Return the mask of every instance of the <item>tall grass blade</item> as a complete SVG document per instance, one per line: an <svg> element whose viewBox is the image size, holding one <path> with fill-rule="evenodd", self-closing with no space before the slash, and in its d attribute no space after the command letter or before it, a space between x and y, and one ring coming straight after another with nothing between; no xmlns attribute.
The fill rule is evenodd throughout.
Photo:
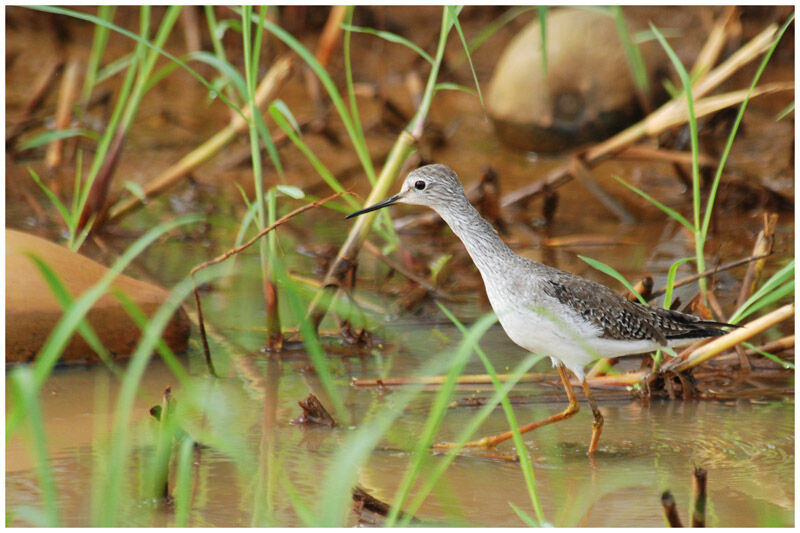
<svg viewBox="0 0 800 533"><path fill-rule="evenodd" d="M299 136L296 132L299 128L296 121L292 115L284 115L289 109L284 105L279 105L277 100L269 106L269 111L272 118L275 122L284 132L295 145L305 156L320 176L333 191L342 193L346 193L346 190ZM361 206L350 194L343 194L344 199L353 209L357 209Z"/></svg>
<svg viewBox="0 0 800 533"><path fill-rule="evenodd" d="M668 207L637 187L627 182L616 175L612 175L613 178L637 194L641 196L666 214L674 219L692 232L695 233L695 226L690 223L685 217L673 209Z"/></svg>
<svg viewBox="0 0 800 533"><path fill-rule="evenodd" d="M613 6L613 12L619 37L627 56L630 68L636 85L641 94L646 96L649 92L649 83L645 64L641 52L638 47L633 41L628 30L624 15L620 6Z"/></svg>
<svg viewBox="0 0 800 533"><path fill-rule="evenodd" d="M476 346L476 351L492 381L493 386L496 392L500 397L500 403L503 409L513 435L512 439L517 450L521 468L530 500L540 525L545 524L544 514L539 500L532 463L526 446L519 432L519 426L514 412L506 393L500 394L504 390L504 386L499 379L495 370L490 360L480 346ZM519 364L516 372L527 372L529 368L545 357L541 355L533 355ZM436 302L440 308L462 333L466 335L466 328L443 304ZM509 382L516 382L518 378L514 380L513 374Z"/></svg>
<svg viewBox="0 0 800 533"><path fill-rule="evenodd" d="M485 113L485 105L477 75L472 61L471 54L462 29L457 17L455 10L452 6L447 6L447 8L450 13L450 18L453 20L454 26L458 34L465 52L476 89L481 106Z"/></svg>
<svg viewBox="0 0 800 533"><path fill-rule="evenodd" d="M295 321L299 324L300 333L305 347L317 373L319 379L325 391L333 403L332 407L336 415L343 425L349 423L349 416L339 389L329 368L329 359L325 354L316 331L306 316L304 307L298 296L298 289L293 281L282 268L277 274L282 286L286 287L286 297Z"/></svg>
<svg viewBox="0 0 800 533"><path fill-rule="evenodd" d="M777 34L771 47L765 54L753 79L748 90L747 95L742 102L722 153L708 197L702 224L700 227L700 232L704 241L708 233L712 213L715 200L722 174L724 168L750 98L765 68L782 37L794 19L794 13L792 13Z"/></svg>
<svg viewBox="0 0 800 533"><path fill-rule="evenodd" d="M144 38L98 17L85 13L73 10L55 6L29 6L29 9L37 10L55 14L63 15L78 19L87 21L97 25L106 27L111 30L126 36L151 49L177 63L185 70L208 89L215 92L213 85L185 63L176 57L161 48L157 47ZM220 99L222 100L234 110L239 112L238 108L229 100L224 95L220 95Z"/></svg>
<svg viewBox="0 0 800 533"><path fill-rule="evenodd" d="M95 525L109 527L117 524L119 516L119 508L124 476L127 470L128 454L131 444L129 436L131 429L130 417L143 374L153 352L157 348L163 331L175 311L192 291L195 286L191 277L186 277L175 286L164 303L153 315L148 323L132 356L121 384L112 421L111 444L108 463L110 468L104 484L106 499L105 505L99 509L99 515L95 519Z"/></svg>
<svg viewBox="0 0 800 533"><path fill-rule="evenodd" d="M693 260L693 258L683 258L673 263L668 272L663 308L671 309L672 299L672 295L674 288L674 283L678 268L683 264L689 261Z"/></svg>
<svg viewBox="0 0 800 533"><path fill-rule="evenodd" d="M27 254L34 263L53 294L59 305L66 312L70 307L74 301L68 290L55 271L45 262L34 254ZM111 355L102 343L92 327L86 319L82 319L78 325L77 330L85 340L89 346L108 367L116 373L119 372L111 359Z"/></svg>
<svg viewBox="0 0 800 533"><path fill-rule="evenodd" d="M731 316L728 321L735 324L747 316L760 309L764 306L764 299L770 295L774 295L775 291L786 291L786 283L793 283L794 275L795 261L793 258L790 262L774 274L755 291ZM784 289L779 289L780 285L784 285ZM771 301L775 301L774 297Z"/></svg>
<svg viewBox="0 0 800 533"><path fill-rule="evenodd" d="M469 52L472 53L486 40L504 26L522 14L538 8L537 6L516 6L509 9L487 25L480 29L478 33L469 43Z"/></svg>
<svg viewBox="0 0 800 533"><path fill-rule="evenodd" d="M693 221L695 241L696 262L698 273L706 270L704 253L705 237L701 230L701 218L700 205L701 204L699 166L698 160L699 148L697 121L694 109L694 101L690 77L677 55L657 28L650 22L650 27L678 73L682 83L687 106L692 159L691 163L692 173L693 211L694 216ZM701 293L705 299L706 287L706 278L699 279Z"/></svg>
<svg viewBox="0 0 800 533"><path fill-rule="evenodd" d="M179 446L177 456L177 469L174 495L175 509L174 527L188 527L192 501L192 467L195 443L190 437L184 437Z"/></svg>
<svg viewBox="0 0 800 533"><path fill-rule="evenodd" d="M458 377L462 374L471 354L475 349L479 340L483 335L496 321L494 314L488 314L477 321L466 334L452 358L452 362L444 382L437 393L424 427L417 441L417 445L411 457L411 461L397 489L391 511L387 519L387 524L392 524L397 517L400 510L412 487L420 475L424 466L430 459L429 450L443 420L452 396L455 391Z"/></svg>
<svg viewBox="0 0 800 533"><path fill-rule="evenodd" d="M646 300L636 291L631 283L614 268L606 264L586 256L578 255L579 258L594 268L610 276L618 281L629 291L636 296L640 303L644 305L648 305Z"/></svg>
<svg viewBox="0 0 800 533"><path fill-rule="evenodd" d="M53 469L50 461L45 430L44 420L39 391L35 376L31 368L27 366L20 366L11 371L10 378L16 411L25 413L31 430L31 448L36 466L37 477L41 494L41 501L44 508L45 524L49 527L60 527L61 523L59 507Z"/></svg>
<svg viewBox="0 0 800 533"><path fill-rule="evenodd" d="M340 24L341 28L350 32L362 33L376 36L392 43L400 44L412 50L419 55L426 61L431 64L433 63L433 58L426 52L414 43L403 37L388 31L379 30L372 28L356 26L349 24Z"/></svg>

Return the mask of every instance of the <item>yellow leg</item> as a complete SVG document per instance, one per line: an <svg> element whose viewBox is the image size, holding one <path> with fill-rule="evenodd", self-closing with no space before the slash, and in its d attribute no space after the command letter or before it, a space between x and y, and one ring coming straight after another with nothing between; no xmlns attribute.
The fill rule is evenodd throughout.
<svg viewBox="0 0 800 533"><path fill-rule="evenodd" d="M593 414L592 435L588 452L591 456L596 450L597 446L604 423L604 419L594 399L591 395L589 387L585 380L584 380L582 384L584 392Z"/></svg>
<svg viewBox="0 0 800 533"><path fill-rule="evenodd" d="M573 389L568 377L566 368L559 364L557 368L566 391L569 403L565 410L541 420L526 425L519 428L520 433L525 433L545 425L563 420L570 417L579 411L579 406ZM471 441L464 444L465 447L482 447L491 448L504 441L510 439L513 435L512 431L507 431L496 435L488 436L476 441ZM454 447L454 443L440 443L433 445L433 449L448 449ZM597 408L593 404L593 412ZM602 415L600 425L602 428Z"/></svg>

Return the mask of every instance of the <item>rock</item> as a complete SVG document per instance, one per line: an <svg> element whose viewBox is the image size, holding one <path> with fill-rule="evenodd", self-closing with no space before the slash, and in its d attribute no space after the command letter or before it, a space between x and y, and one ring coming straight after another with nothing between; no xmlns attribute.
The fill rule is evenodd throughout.
<svg viewBox="0 0 800 533"><path fill-rule="evenodd" d="M642 114L632 73L612 16L587 9L559 9L547 11L547 72L546 77L542 65L540 25L538 19L531 22L509 43L495 69L487 95L487 109L499 138L509 145L529 151L546 152L560 151L573 146L604 139L638 119ZM641 48L651 81L666 56L651 42ZM634 33L629 21L629 32Z"/></svg>
<svg viewBox="0 0 800 533"><path fill-rule="evenodd" d="M26 233L6 229L6 363L32 361L63 314L46 282L27 253L35 254L50 266L59 276L73 298L77 298L98 281L110 269L92 260L49 241ZM107 294L99 299L86 316L101 341L115 358L125 358L131 355L141 337L139 329L114 296ZM112 284L112 288L123 291L138 305L147 316L151 316L168 297L166 289L120 274ZM162 336L174 353L186 350L191 325L185 312L180 307L172 317ZM86 363L98 361L98 357L77 332L61 355L61 361Z"/></svg>

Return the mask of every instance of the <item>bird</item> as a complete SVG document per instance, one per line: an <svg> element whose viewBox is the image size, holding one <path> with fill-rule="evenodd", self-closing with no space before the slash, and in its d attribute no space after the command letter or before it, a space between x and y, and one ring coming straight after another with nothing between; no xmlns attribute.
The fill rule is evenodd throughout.
<svg viewBox="0 0 800 533"><path fill-rule="evenodd" d="M400 192L380 202L347 215L347 219L396 204L424 205L436 211L461 241L481 275L489 301L504 331L513 342L528 351L549 356L560 377L567 395L568 406L561 412L520 427L522 433L569 418L580 410L567 370L572 372L581 384L593 415L592 434L588 449L590 456L596 452L604 421L603 416L586 383L584 367L596 359L638 354L689 343L702 338L720 336L727 332L721 328L731 324L708 320L686 313L631 301L599 283L518 255L501 238L493 226L471 205L455 172L444 164L430 164L411 171L404 180ZM492 447L512 437L511 430L466 443L466 446ZM449 443L441 443L434 447L447 448Z"/></svg>

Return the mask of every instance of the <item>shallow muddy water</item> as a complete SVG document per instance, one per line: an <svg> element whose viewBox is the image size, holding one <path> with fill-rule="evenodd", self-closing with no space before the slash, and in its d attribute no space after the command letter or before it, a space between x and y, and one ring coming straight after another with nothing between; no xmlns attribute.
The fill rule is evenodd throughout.
<svg viewBox="0 0 800 533"><path fill-rule="evenodd" d="M688 519L693 464L708 470L709 524L722 526L791 525L793 520L794 484L794 405L792 401L672 402L620 399L600 402L606 422L598 453L592 461L586 455L592 415L584 409L571 419L524 435L533 462L538 492L547 521L559 526L663 526L659 496L667 488L673 493L685 524ZM237 357L231 378L204 382L210 396L225 412L237 456L251 458L250 468L263 470L268 456L301 492L316 493L321 476L352 429L305 427L289 423L302 413L296 402L305 398L314 379L297 370L304 365L301 355L281 363L250 354ZM45 384L43 399L52 462L66 526L81 526L90 522L91 501L86 492L106 450L109 418L118 386L104 369L62 368ZM458 457L415 516L428 523L462 523L487 526L522 525L508 503L532 513L519 463L476 457ZM225 450L204 447L194 455L196 478L190 523L194 525L245 526L253 523L253 478ZM411 446L424 425L433 392L426 392L414 401L358 472L358 484L379 499L390 502L411 456L402 449ZM6 450L6 503L11 525L29 525L24 508L38 506L39 496L27 438L13 437ZM152 361L145 374L134 414L134 458L151 447L154 422L147 413L150 406L157 404L162 390L176 380L162 362ZM374 359L343 361L336 373L353 420L359 420L376 399L376 390L349 388L349 378L377 376ZM554 385L518 385L512 396L529 398L527 403L514 406L520 424L563 409L563 396ZM120 522L130 526L172 524L173 513L149 502L127 501ZM494 326L483 344L498 366L515 364L520 355ZM452 439L476 410L469 407L452 407L437 437ZM410 347L383 359L399 372L422 364L426 351ZM278 524L300 524L288 498L277 494L272 515ZM507 427L501 409L496 409L480 431L499 432ZM423 342L419 328L399 329L397 342L411 337ZM474 397L476 391L460 388L455 399ZM384 391L381 401L390 403L396 391ZM141 479L136 466L131 467L131 480ZM443 334L457 336L455 328L442 328ZM506 442L497 452L514 453ZM466 372L481 370L473 361ZM549 361L536 368L547 372ZM431 467L444 458L433 456ZM544 393L549 399L536 401Z"/></svg>
<svg viewBox="0 0 800 533"><path fill-rule="evenodd" d="M416 287L365 251L360 252L356 295L378 343L369 350L357 349L329 335L325 339L331 370L345 404L345 419L334 429L293 424L302 413L297 403L313 392L330 408L309 357L295 341L282 354L263 353L265 315L257 255L252 250L217 267L218 277L201 293L219 379L208 378L196 328L182 361L191 377L183 385L157 356L149 363L140 385L131 423L132 460L127 468L118 526L163 526L175 524L174 508L140 498L157 425L148 412L170 385L189 434L204 446L194 451L191 526L304 525L282 479L289 480L311 512L326 499L324 477L353 433L399 402L404 390L354 387L351 379L419 375L427 363L457 346L461 337L428 295L412 298ZM662 526L661 493L670 489L684 524L688 524L693 466L708 470L708 524L715 526L795 525L794 397L778 394L728 401L642 401L632 391L597 391L606 422L596 458L587 458L592 414L585 408L571 419L523 436L531 457L545 521L558 526ZM550 226L542 227L542 198L506 212L506 240L520 254L623 290L619 284L585 264L579 254L610 264L632 282L651 274L660 288L672 263L695 254L693 235L611 178L618 175L689 217L692 197L672 163L610 159L592 168L597 183L637 219L624 223L584 185L574 180L558 189L558 206ZM158 242L140 256L126 273L172 288L191 268L233 247L244 211L237 184L254 197L246 136L242 136L172 189L83 247L82 252L107 264L139 234L156 223L189 212L204 212L207 223ZM45 384L41 397L62 520L71 527L95 524L120 382L108 370L98 367L57 369ZM794 123L774 118L791 100L790 92L752 101L729 162L706 246L708 267L749 256L770 204L755 192L794 199ZM159 83L145 98L120 158L114 188L128 180L143 184L225 126L230 112L183 72ZM422 138L417 151L427 160L452 166L467 187L476 182L485 166L495 168L503 194L537 181L566 159L516 152L500 144L475 95L444 90L436 95L427 131L439 131L445 142ZM429 525L523 526L509 502L534 517L519 463L501 458L457 457L414 516ZM404 76L415 70L412 52L365 35L353 35L354 77L364 85L358 99L371 153L379 168L402 125L393 129L382 121L382 103L365 86L408 113L413 107ZM479 276L460 243L446 227L420 228L410 224L399 230L400 249L385 251L399 262L406 252L428 267L450 253L435 283L448 298L439 299L468 325L490 310ZM404 409L357 472L357 485L391 504L425 423L436 391L424 390ZM291 274L318 281L352 225L338 211L319 209L304 214L279 229L280 246ZM27 431L17 431L6 446L6 517L11 526L39 525L42 499ZM7 112L23 108L33 76L29 53L54 53L48 39L43 52L28 44L40 34L37 17L14 9L6 44L15 60L7 69ZM309 131L304 140L346 187L365 197L369 185L335 115L327 120L343 144ZM553 379L517 385L510 394L520 424L561 411L567 402L547 359L531 370L550 373ZM288 183L320 198L330 191L297 148L287 143L279 148ZM491 395L491 387L459 386L436 440L453 439L478 410L463 404ZM409 39L429 49L441 18L438 7L391 13L377 7L378 16L403 21ZM6 225L59 239L56 215L43 222L9 186ZM495 324L480 342L499 372L510 372L526 356ZM780 208L773 259L764 268L767 277L794 255L794 211ZM487 82L500 50L527 18L523 17L486 42L473 57L481 83ZM298 119L315 115L302 72L296 72L279 95ZM29 180L27 167L42 170L43 150L6 157L7 180ZM730 313L746 266L717 275L714 293ZM90 27L73 25L70 52L85 58L91 37ZM489 9L473 15L466 8L465 33L473 35L498 15ZM764 81L793 79L793 63L783 59L766 69ZM479 436L508 429L503 411L497 407L481 427ZM129 54L131 43L112 33L109 56ZM391 209L395 220L412 220L424 210L402 205ZM467 86L472 74L462 65L446 75ZM66 165L51 176L69 187L75 169ZM277 204L282 215L307 201L280 197ZM486 372L474 353L464 374ZM675 293L685 303L697 292L691 284ZM702 143L703 150L720 149L724 135ZM509 441L498 447L498 455L513 457L515 451ZM273 169L265 162L268 187L279 181ZM330 315L321 326L326 333L337 329ZM200 405L214 415L206 422L195 409ZM445 458L431 455L426 467L431 470ZM463 64L454 40L451 63ZM310 31L301 37L311 47L318 35ZM342 64L335 64L336 81L343 87ZM52 94L43 105L50 115L56 100ZM678 277L692 273L693 263L680 267ZM135 29L135 12L120 21ZM281 316L291 316L285 299L281 301ZM754 180L765 184L763 189L746 188ZM168 46L183 50L177 36ZM775 328L791 334L791 323ZM742 186L725 188L728 179ZM384 244L375 233L370 242Z"/></svg>

